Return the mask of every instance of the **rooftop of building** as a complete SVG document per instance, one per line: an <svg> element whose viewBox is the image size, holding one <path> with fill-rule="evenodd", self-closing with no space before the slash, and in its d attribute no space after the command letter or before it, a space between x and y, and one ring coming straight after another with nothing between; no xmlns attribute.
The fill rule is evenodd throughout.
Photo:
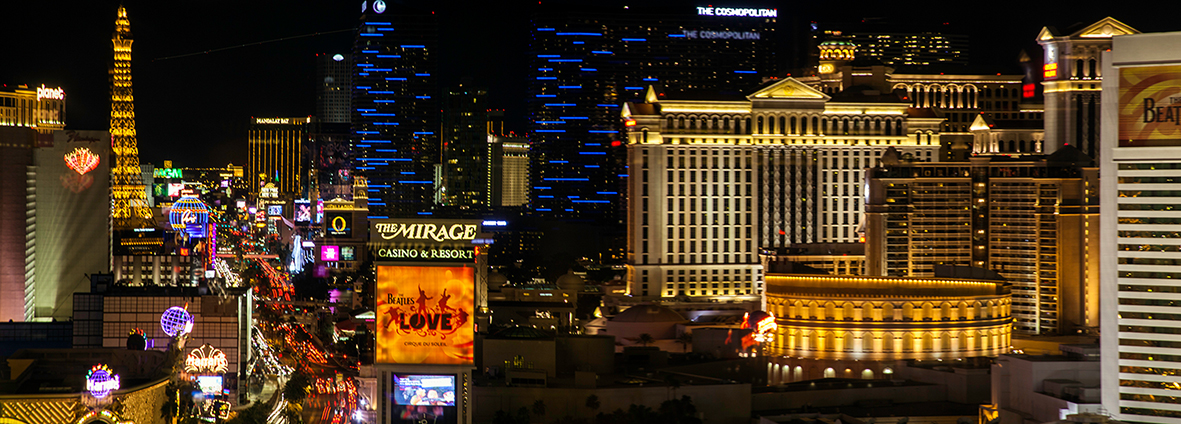
<svg viewBox="0 0 1181 424"><path fill-rule="evenodd" d="M0 395L67 394L81 393L85 387L85 377L92 366L104 363L121 378L122 388L129 388L151 383L166 376L166 353L154 350L136 351L123 348L72 349L22 349L0 362Z"/></svg>
<svg viewBox="0 0 1181 424"><path fill-rule="evenodd" d="M854 296L877 297L881 296L900 297L944 296L963 297L1008 295L1010 289L1005 282L976 279L952 278L919 278L843 275L839 276L804 274L790 274L768 273L766 277L767 294L772 296L789 294Z"/></svg>

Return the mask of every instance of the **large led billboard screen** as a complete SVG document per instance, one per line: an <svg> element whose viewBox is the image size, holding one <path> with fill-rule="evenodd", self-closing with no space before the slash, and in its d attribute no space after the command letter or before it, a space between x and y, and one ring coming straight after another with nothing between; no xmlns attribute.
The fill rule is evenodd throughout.
<svg viewBox="0 0 1181 424"><path fill-rule="evenodd" d="M395 389L394 400L396 405L422 405L455 406L456 377L452 375L409 375L403 374L394 376Z"/></svg>
<svg viewBox="0 0 1181 424"><path fill-rule="evenodd" d="M465 365L473 363L474 267L418 266L378 266L376 288L378 322L376 340L375 363Z"/></svg>
<svg viewBox="0 0 1181 424"><path fill-rule="evenodd" d="M1181 146L1181 99L1181 66L1122 67L1119 72L1119 116L1118 141L1120 147Z"/></svg>

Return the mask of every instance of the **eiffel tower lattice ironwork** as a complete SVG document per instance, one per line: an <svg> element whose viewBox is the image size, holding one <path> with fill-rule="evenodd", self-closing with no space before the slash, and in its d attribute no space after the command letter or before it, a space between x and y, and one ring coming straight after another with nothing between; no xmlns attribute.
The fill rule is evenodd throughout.
<svg viewBox="0 0 1181 424"><path fill-rule="evenodd" d="M110 130L115 161L112 171L111 193L112 201L111 213L113 228L118 230L155 227L154 217L147 200L145 188L142 178L136 137L131 70L131 47L133 40L125 8L120 4L116 24L116 29L112 37L114 60L110 69L111 91L111 113Z"/></svg>

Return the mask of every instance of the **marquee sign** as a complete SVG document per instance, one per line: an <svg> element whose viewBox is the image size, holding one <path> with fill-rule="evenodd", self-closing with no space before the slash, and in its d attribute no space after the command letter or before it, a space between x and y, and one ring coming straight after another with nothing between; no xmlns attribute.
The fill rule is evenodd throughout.
<svg viewBox="0 0 1181 424"><path fill-rule="evenodd" d="M64 155L64 160L69 168L81 175L83 175L97 167L100 159L99 156L89 149L84 147L79 147Z"/></svg>
<svg viewBox="0 0 1181 424"><path fill-rule="evenodd" d="M1181 66L1122 67L1119 72L1118 142L1120 147L1142 147L1181 146Z"/></svg>
<svg viewBox="0 0 1181 424"><path fill-rule="evenodd" d="M470 245L472 241L476 239L480 231L480 221L476 220L382 220L372 222L372 241L393 244L455 244Z"/></svg>
<svg viewBox="0 0 1181 424"><path fill-rule="evenodd" d="M378 322L376 326L376 362L399 364L473 364L474 346L474 267L416 266L377 266L376 310Z"/></svg>
<svg viewBox="0 0 1181 424"><path fill-rule="evenodd" d="M120 389L120 377L113 372L106 364L100 364L92 367L89 371L86 377L86 389L94 398L101 399L106 397L113 391Z"/></svg>
<svg viewBox="0 0 1181 424"><path fill-rule="evenodd" d="M36 89L37 93L37 100L39 101L44 99L59 100L64 100L64 91L60 88L48 88L43 84Z"/></svg>
<svg viewBox="0 0 1181 424"><path fill-rule="evenodd" d="M184 371L193 374L225 374L228 370L228 360L224 352L216 348L209 344L205 344L189 353L185 360Z"/></svg>

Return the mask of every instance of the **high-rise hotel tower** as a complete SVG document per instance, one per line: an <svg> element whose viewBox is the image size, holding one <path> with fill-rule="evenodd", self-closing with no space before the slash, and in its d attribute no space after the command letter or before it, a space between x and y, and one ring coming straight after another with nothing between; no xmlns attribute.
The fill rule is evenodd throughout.
<svg viewBox="0 0 1181 424"><path fill-rule="evenodd" d="M435 168L439 161L439 105L434 71L437 31L434 16L430 11L419 12L402 5L393 6L382 0L362 2L363 12L353 50L352 141L356 154L355 169L367 178L369 183L369 214L375 217L415 216L429 213L433 207Z"/></svg>
<svg viewBox="0 0 1181 424"><path fill-rule="evenodd" d="M1102 73L1101 158L1101 243L1100 291L1102 402L1105 409L1124 422L1181 423L1181 394L1175 389L1181 385L1181 196L1181 130L1178 107L1181 102L1181 50L1167 47L1181 44L1181 32L1114 36L1110 50L1099 55Z"/></svg>
<svg viewBox="0 0 1181 424"><path fill-rule="evenodd" d="M529 135L532 147L531 188L532 206L540 212L556 216L574 216L618 222L624 207L625 151L619 131L619 113L622 102L642 99L646 86L655 85L660 93L737 90L755 86L777 69L774 59L776 10L699 7L681 11L631 9L608 12L576 11L544 11L533 16L531 60L528 94Z"/></svg>

